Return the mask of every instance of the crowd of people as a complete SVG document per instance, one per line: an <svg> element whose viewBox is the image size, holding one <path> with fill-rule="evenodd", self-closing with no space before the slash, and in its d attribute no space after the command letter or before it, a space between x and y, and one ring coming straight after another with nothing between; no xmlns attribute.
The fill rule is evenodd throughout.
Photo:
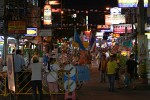
<svg viewBox="0 0 150 100"><path fill-rule="evenodd" d="M135 62L135 55L133 54L130 55L129 59L128 59L124 62L126 63L124 67L122 69L122 67L119 61L120 60L117 56L117 54L110 55L107 59L106 56L106 55L107 54L103 53L101 59L100 57L99 67L98 69L100 73L100 81L101 83L105 83L106 81L106 77L108 77L109 89L109 91L113 92L115 89L115 83L118 89L125 88L129 88L129 87L133 89L136 89L135 82L136 77L137 79L137 66L138 64L136 60Z"/></svg>
<svg viewBox="0 0 150 100"><path fill-rule="evenodd" d="M58 76L57 73L58 71L62 71L63 68L66 64L70 63L74 65L81 64L88 65L86 66L91 66L91 62L95 59L92 57L92 53L86 51L82 51L74 54L72 55L68 54L64 51L62 51L61 55L58 57L60 58L54 57L54 55L49 52L46 52L43 56L43 62L40 62L39 59L39 55L36 51L30 60L30 64L27 69L31 71L31 79L30 77L32 90L33 98L35 100L37 100L37 88L38 90L40 100L42 100L43 93L42 90L42 71L44 71L47 73L46 78L47 83L50 94L51 100L57 100L57 94L59 90ZM131 54L128 60L126 60L126 64L125 68L122 69L121 67L120 60L117 56L117 54L109 55L111 56L106 55L106 53L101 53L101 57L97 60L99 60L98 68L100 75L100 82L102 83L106 83L108 78L109 87L109 91L114 93L115 89L115 83L117 86L117 88L121 88L125 87L126 88L130 87L134 89L136 88L134 81L137 76L137 67L138 63L134 60L135 56L134 54ZM13 51L14 56L15 74L17 77L22 74L22 72L25 68L25 62L23 57L21 54L21 50L18 49L18 50ZM19 88L24 88L22 87L26 84L23 83L21 84L20 84ZM121 80L122 75L124 75L123 86L122 85L122 78ZM19 81L21 82L23 78L24 77L19 77L18 80Z"/></svg>

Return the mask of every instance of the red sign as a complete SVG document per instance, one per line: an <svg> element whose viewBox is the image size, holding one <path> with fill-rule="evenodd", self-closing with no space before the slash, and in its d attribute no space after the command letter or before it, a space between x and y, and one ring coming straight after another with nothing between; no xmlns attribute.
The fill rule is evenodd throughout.
<svg viewBox="0 0 150 100"><path fill-rule="evenodd" d="M52 9L52 12L55 12L53 13L57 12L61 12L61 9L57 8L58 9Z"/></svg>
<svg viewBox="0 0 150 100"><path fill-rule="evenodd" d="M123 33L132 33L132 24L117 24L115 25L114 23L113 28L113 32L116 33L122 34Z"/></svg>
<svg viewBox="0 0 150 100"><path fill-rule="evenodd" d="M26 32L26 25L25 21L12 21L8 22L8 33L10 34L14 33L12 34L25 34Z"/></svg>

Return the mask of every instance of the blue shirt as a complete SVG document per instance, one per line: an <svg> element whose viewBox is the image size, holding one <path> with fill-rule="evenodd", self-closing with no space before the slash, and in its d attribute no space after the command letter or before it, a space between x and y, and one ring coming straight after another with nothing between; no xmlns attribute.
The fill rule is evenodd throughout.
<svg viewBox="0 0 150 100"><path fill-rule="evenodd" d="M21 55L17 54L15 55L14 56L14 62L15 68L15 72L20 72L22 70L22 66L26 64L25 63L24 59Z"/></svg>
<svg viewBox="0 0 150 100"><path fill-rule="evenodd" d="M43 64L46 65L47 65L49 58L48 56L44 55L43 60Z"/></svg>

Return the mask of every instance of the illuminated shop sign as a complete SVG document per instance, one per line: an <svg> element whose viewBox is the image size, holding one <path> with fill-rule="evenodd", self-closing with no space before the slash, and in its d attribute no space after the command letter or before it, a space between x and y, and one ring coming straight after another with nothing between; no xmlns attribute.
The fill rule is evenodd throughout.
<svg viewBox="0 0 150 100"><path fill-rule="evenodd" d="M110 9L110 14L121 14L121 8L115 7Z"/></svg>
<svg viewBox="0 0 150 100"><path fill-rule="evenodd" d="M111 30L100 30L100 32L113 32L113 30L109 29Z"/></svg>
<svg viewBox="0 0 150 100"><path fill-rule="evenodd" d="M97 25L97 29L101 29L99 30L104 29L110 29L110 25Z"/></svg>
<svg viewBox="0 0 150 100"><path fill-rule="evenodd" d="M119 14L114 14L112 15L105 15L105 25L110 25L115 24L126 23L125 19L125 15Z"/></svg>
<svg viewBox="0 0 150 100"><path fill-rule="evenodd" d="M8 33L11 34L25 34L26 32L26 25L25 21L9 21L8 24Z"/></svg>
<svg viewBox="0 0 150 100"><path fill-rule="evenodd" d="M44 22L44 25L51 25L52 23L52 15L51 6L48 4L47 3L44 7L44 20L43 18Z"/></svg>
<svg viewBox="0 0 150 100"><path fill-rule="evenodd" d="M120 33L118 34L127 33L132 33L132 24L116 24L118 25L113 25L113 33Z"/></svg>
<svg viewBox="0 0 150 100"><path fill-rule="evenodd" d="M118 7L138 7L138 1L140 0L118 0ZM148 7L148 0L144 0L144 7Z"/></svg>
<svg viewBox="0 0 150 100"><path fill-rule="evenodd" d="M105 33L101 32L96 32L96 36L99 37L103 37L103 34Z"/></svg>
<svg viewBox="0 0 150 100"><path fill-rule="evenodd" d="M55 12L53 13L57 12L61 12L61 9L57 8L58 9L52 9L52 12Z"/></svg>
<svg viewBox="0 0 150 100"><path fill-rule="evenodd" d="M60 2L57 0L52 0L48 2L50 3L48 4L53 5L60 5Z"/></svg>
<svg viewBox="0 0 150 100"><path fill-rule="evenodd" d="M113 37L118 38L120 37L120 34L113 34Z"/></svg>
<svg viewBox="0 0 150 100"><path fill-rule="evenodd" d="M147 39L150 39L150 33L145 33L146 36L147 34Z"/></svg>
<svg viewBox="0 0 150 100"><path fill-rule="evenodd" d="M27 32L26 30L27 34L24 35L27 36L37 36L37 28L27 28Z"/></svg>

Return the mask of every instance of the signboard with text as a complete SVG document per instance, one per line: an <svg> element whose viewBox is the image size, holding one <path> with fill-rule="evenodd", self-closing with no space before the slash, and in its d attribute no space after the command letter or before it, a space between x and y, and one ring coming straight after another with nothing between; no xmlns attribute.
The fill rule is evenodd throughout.
<svg viewBox="0 0 150 100"><path fill-rule="evenodd" d="M25 34L26 32L26 25L25 21L9 21L8 24L8 33L11 34Z"/></svg>
<svg viewBox="0 0 150 100"><path fill-rule="evenodd" d="M114 24L113 27L113 33L117 33L121 34L126 33L132 33L132 24Z"/></svg>
<svg viewBox="0 0 150 100"><path fill-rule="evenodd" d="M97 25L97 29L102 30L106 29L110 29L110 25Z"/></svg>
<svg viewBox="0 0 150 100"><path fill-rule="evenodd" d="M40 30L39 31L39 36L52 36L52 29L42 29Z"/></svg>
<svg viewBox="0 0 150 100"><path fill-rule="evenodd" d="M126 23L125 16L126 15L119 14L115 14L117 15L114 14L112 15L105 15L105 25L110 25L115 24Z"/></svg>
<svg viewBox="0 0 150 100"><path fill-rule="evenodd" d="M37 28L27 28L27 30L25 36L37 36Z"/></svg>
<svg viewBox="0 0 150 100"><path fill-rule="evenodd" d="M140 0L118 0L118 7L138 7L138 1ZM148 0L144 0L144 7L148 7Z"/></svg>
<svg viewBox="0 0 150 100"><path fill-rule="evenodd" d="M43 24L46 25L51 25L52 23L52 13L51 6L48 4L47 3L44 7L44 17L43 22L44 20Z"/></svg>

